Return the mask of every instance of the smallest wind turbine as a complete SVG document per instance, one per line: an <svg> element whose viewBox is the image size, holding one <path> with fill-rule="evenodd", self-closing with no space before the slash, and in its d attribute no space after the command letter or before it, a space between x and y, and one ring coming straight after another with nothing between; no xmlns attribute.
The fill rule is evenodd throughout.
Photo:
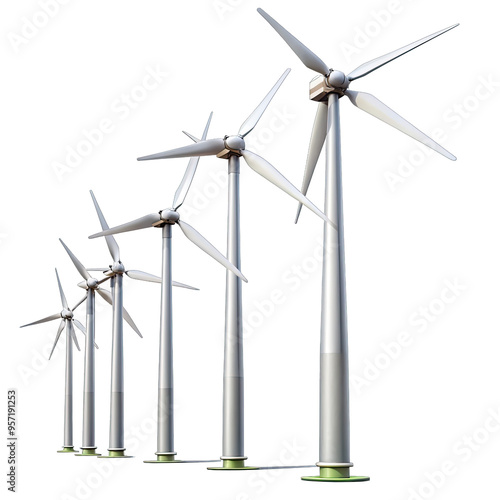
<svg viewBox="0 0 500 500"><path fill-rule="evenodd" d="M75 453L73 442L73 359L72 340L80 352L80 350L73 325L73 322L85 335L85 327L73 316L73 312L87 299L84 296L73 308L69 308L64 292L61 285L57 270L55 270L63 309L59 312L34 322L21 326L21 328L34 325L61 319L52 349L49 356L50 360L63 330L66 326L66 357L65 380L65 395L64 418L64 440L63 449L58 451L60 453Z"/></svg>

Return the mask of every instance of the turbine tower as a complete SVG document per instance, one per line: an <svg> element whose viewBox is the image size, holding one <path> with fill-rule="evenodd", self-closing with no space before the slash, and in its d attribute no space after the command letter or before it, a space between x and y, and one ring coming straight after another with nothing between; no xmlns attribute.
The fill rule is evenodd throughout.
<svg viewBox="0 0 500 500"><path fill-rule="evenodd" d="M109 291L100 287L102 283L111 278L107 276L100 280L93 278L85 267L76 257L61 239L59 240L65 249L77 270L85 280L77 285L87 290L87 315L86 330L87 330L85 350L84 385L83 416L83 435L81 448L82 453L75 456L101 456L96 452L95 437L95 353L94 349L95 341L95 291L107 302L112 305L112 297ZM140 336L140 332L126 310L123 308L123 317Z"/></svg>
<svg viewBox="0 0 500 500"><path fill-rule="evenodd" d="M108 248L114 263L107 268L98 268L86 269L90 271L100 271L110 278L113 312L112 341L111 374L110 415L109 455L104 455L99 458L129 458L125 454L124 431L124 369L123 346L123 319L127 314L123 307L123 275L137 280L161 283L161 278L141 271L133 270L126 270L120 259L120 249L114 237L110 235L105 237ZM99 219L102 230L110 229L92 191L90 193ZM188 288L192 288L174 281L173 285ZM140 332L136 329L136 333L142 338Z"/></svg>
<svg viewBox="0 0 500 500"><path fill-rule="evenodd" d="M94 238L151 227L161 228L163 245L162 254L162 284L160 330L159 356L158 403L157 441L156 459L144 462L149 463L166 463L183 462L175 459L173 417L173 360L172 337L173 332L172 317L172 228L176 223L189 240L241 279L247 281L240 271L201 235L193 227L181 220L178 211L184 201L196 170L199 157L190 160L183 178L175 194L172 207L145 216L133 221L90 236ZM203 135L205 139L209 127L210 117Z"/></svg>
<svg viewBox="0 0 500 500"><path fill-rule="evenodd" d="M310 99L319 102L311 138L302 187L302 193L306 194L319 156L326 138L325 214L338 225L338 232L325 223L324 232L320 365L320 457L317 466L321 468L319 476L308 476L301 479L324 481L362 481L370 479L364 476L351 476L349 417L348 350L343 213L339 99L345 95L354 105L438 152L450 160L457 160L454 156L371 94L349 90L351 82L368 74L395 59L457 26L452 26L361 65L346 76L343 72L331 69L315 54L264 11L256 9L278 33L306 66L319 74L310 83ZM300 202L296 218L297 223L301 208Z"/></svg>
<svg viewBox="0 0 500 500"><path fill-rule="evenodd" d="M310 209L324 220L330 222L326 216L266 160L245 148L245 138L255 127L275 94L290 71L288 68L262 101L241 126L237 135L227 135L223 138L206 140L204 136L201 141L188 134L196 143L191 145L160 153L139 158L139 160L146 160L215 155L219 158L228 160L229 189L228 194L228 217L227 256L230 262L240 270L240 200L239 189L240 157L244 158L249 167L256 172ZM227 272L226 279L225 343L224 352L223 409L223 442L222 467L213 467L209 469L224 470L252 469L256 467L246 467L244 449L243 344L242 331L242 295L240 278L235 273Z"/></svg>
<svg viewBox="0 0 500 500"><path fill-rule="evenodd" d="M66 326L66 357L65 380L65 395L64 418L64 440L63 449L58 451L60 453L75 453L73 442L73 357L72 342L73 340L78 350L80 350L74 330L73 323L85 334L85 329L81 323L73 316L73 312L86 300L86 295L70 310L56 269L55 269L62 306L62 311L37 321L21 326L21 328L51 321L61 319L52 349L49 356L50 360L63 330Z"/></svg>

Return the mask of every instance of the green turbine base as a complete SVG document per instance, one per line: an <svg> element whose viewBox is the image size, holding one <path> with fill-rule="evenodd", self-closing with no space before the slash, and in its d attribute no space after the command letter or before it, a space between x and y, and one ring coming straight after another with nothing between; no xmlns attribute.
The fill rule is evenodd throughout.
<svg viewBox="0 0 500 500"><path fill-rule="evenodd" d="M245 460L223 460L223 466L221 467L209 467L206 469L211 470L258 470L259 468L260 467L252 466L245 466L244 464Z"/></svg>
<svg viewBox="0 0 500 500"><path fill-rule="evenodd" d="M57 453L71 453L75 454L76 452L76 450L72 447L63 447L63 449L62 450L58 450Z"/></svg>
<svg viewBox="0 0 500 500"><path fill-rule="evenodd" d="M300 479L307 481L334 482L359 482L368 481L371 479L367 476L349 476L349 469L346 467L320 467L320 476L304 476Z"/></svg>
<svg viewBox="0 0 500 500"><path fill-rule="evenodd" d="M157 459L153 460L146 460L142 462L147 463L153 463L157 464L160 463L164 464L171 463L181 463L185 461L181 460L178 460L174 458L174 454L165 455L157 454Z"/></svg>
<svg viewBox="0 0 500 500"><path fill-rule="evenodd" d="M133 456L125 455L125 452L122 450L117 451L115 450L107 450L109 451L109 455L102 455L97 458L133 458Z"/></svg>
<svg viewBox="0 0 500 500"><path fill-rule="evenodd" d="M74 455L76 456L101 456L101 454L95 452L96 448L92 448L94 449L82 449L82 453L78 453Z"/></svg>

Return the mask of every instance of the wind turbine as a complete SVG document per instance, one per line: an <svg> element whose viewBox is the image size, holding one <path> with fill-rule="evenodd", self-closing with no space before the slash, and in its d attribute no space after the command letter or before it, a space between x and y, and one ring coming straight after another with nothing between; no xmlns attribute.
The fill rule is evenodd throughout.
<svg viewBox="0 0 500 500"><path fill-rule="evenodd" d="M172 228L176 223L189 240L241 279L247 281L243 274L200 234L192 226L181 220L178 211L184 201L196 170L199 157L190 160L183 178L175 194L172 207L145 216L135 220L90 236L92 238L152 227L161 228L163 245L162 254L162 283L159 358L158 404L157 444L156 460L145 461L148 463L166 463L181 462L181 460L175 460L173 422L173 360L172 337L173 332L172 315ZM211 116L204 130L203 138L206 138Z"/></svg>
<svg viewBox="0 0 500 500"><path fill-rule="evenodd" d="M255 127L290 70L287 69L259 105L242 124L237 135L227 135L223 138L206 140L204 136L201 141L188 134L196 143L191 145L152 155L139 158L145 160L215 155L219 158L228 160L229 187L228 192L228 214L227 257L239 270L240 266L240 204L239 185L240 157L243 157L250 168L303 204L324 220L330 222L326 216L266 160L245 148L245 138ZM235 273L226 272L226 296L223 401L223 453L221 457L224 466L209 468L218 470L253 469L244 465L247 458L244 454L243 342L242 335L242 304L241 281Z"/></svg>
<svg viewBox="0 0 500 500"><path fill-rule="evenodd" d="M111 374L110 417L109 455L104 455L99 458L115 458L119 457L126 458L131 456L125 455L124 434L124 369L123 346L123 320L132 321L128 314L123 308L123 274L133 279L159 283L161 278L141 271L133 270L126 270L120 259L120 249L114 237L110 235L105 237L106 242L113 261L112 265L107 268L100 268L86 269L90 271L101 271L110 278L113 312L112 343ZM92 191L90 192L102 229L106 231L109 227L96 199ZM192 289L194 288L173 281L173 285ZM137 334L142 338L140 332L133 327Z"/></svg>
<svg viewBox="0 0 500 500"><path fill-rule="evenodd" d="M63 449L58 451L60 453L75 453L73 445L73 360L72 339L78 350L80 350L74 330L73 323L85 334L85 327L73 316L73 312L85 301L86 295L70 310L56 269L55 269L62 306L62 311L37 321L21 326L22 328L55 320L61 319L52 349L49 356L50 360L63 330L66 326L66 357L65 380L65 396L64 419L64 440Z"/></svg>
<svg viewBox="0 0 500 500"><path fill-rule="evenodd" d="M310 99L319 102L311 138L302 187L302 193L306 194L319 156L326 138L325 214L338 225L338 232L325 224L324 233L320 365L320 458L316 465L320 467L320 475L303 477L304 480L335 481L362 481L370 479L364 476L350 476L349 468L353 465L350 460L347 315L346 302L344 238L340 141L339 99L345 94L354 105L438 152L450 160L457 160L454 156L372 95L347 89L351 82L366 75L410 51L457 26L452 26L361 65L346 76L343 72L329 68L322 60L264 11L256 9L278 33L306 66L319 74L310 83ZM301 208L299 203L296 219L297 223Z"/></svg>
<svg viewBox="0 0 500 500"><path fill-rule="evenodd" d="M82 453L76 456L101 456L96 452L95 437L95 353L94 349L95 339L95 291L107 302L112 305L112 296L109 291L100 287L100 285L111 277L107 276L100 280L93 278L88 271L61 239L59 240L65 249L77 270L85 280L77 285L87 290L87 316L86 329L87 331L85 349L84 388L83 413L83 424ZM123 317L140 336L140 333L137 327L126 310L123 308Z"/></svg>

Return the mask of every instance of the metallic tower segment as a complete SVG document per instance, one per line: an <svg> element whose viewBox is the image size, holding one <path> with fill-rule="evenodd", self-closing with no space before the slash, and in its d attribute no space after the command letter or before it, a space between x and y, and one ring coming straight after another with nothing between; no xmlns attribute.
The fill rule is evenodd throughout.
<svg viewBox="0 0 500 500"><path fill-rule="evenodd" d="M320 361L320 459L318 463L319 467L329 467L341 477L349 477L350 457L349 434L349 398L347 317L345 279L345 266L342 185L339 108L339 96L332 92L328 97L326 155L325 214L337 224L338 232L325 223L324 232L321 330Z"/></svg>
<svg viewBox="0 0 500 500"><path fill-rule="evenodd" d="M100 454L96 453L95 436L95 351L94 347L95 335L95 291L92 287L87 289L87 317L85 347L84 376L83 420L82 445L81 447L82 453L75 456L99 456Z"/></svg>
<svg viewBox="0 0 500 500"><path fill-rule="evenodd" d="M159 461L175 461L174 441L173 382L173 346L172 295L172 225L166 223L162 228L162 273L159 353L158 400L157 457Z"/></svg>
<svg viewBox="0 0 500 500"><path fill-rule="evenodd" d="M226 299L225 322L223 398L223 454L221 458L225 466L243 467L246 457L244 453L244 395L243 362L242 321L242 297L241 280L232 273L226 272ZM227 257L232 264L241 270L240 245L240 212L239 201L240 157L232 154L228 160L228 218L227 241Z"/></svg>
<svg viewBox="0 0 500 500"><path fill-rule="evenodd" d="M65 396L64 419L64 438L63 451L67 451L74 452L73 443L73 359L72 338L72 334L70 326L70 322L66 322L66 355L65 378Z"/></svg>
<svg viewBox="0 0 500 500"><path fill-rule="evenodd" d="M305 66L320 74L310 82L310 99L319 102L310 145L301 192L306 194L326 137L325 215L339 226L337 234L325 223L324 238L320 364L320 460L317 464L320 468L320 476L305 476L301 479L319 481L362 481L370 479L364 476L350 477L349 422L348 359L344 241L340 140L340 127L338 101L345 94L353 105L422 143L451 160L456 160L455 156L441 146L372 95L348 89L350 82L364 76L459 25L454 25L363 64L347 75L340 71L331 69L326 63L262 9L256 9L289 46ZM298 204L296 223L300 215L302 203Z"/></svg>
<svg viewBox="0 0 500 500"><path fill-rule="evenodd" d="M111 373L110 417L109 451L111 456L124 456L125 447L124 440L124 370L123 347L123 274L117 274L111 278L110 282L113 306L113 323Z"/></svg>

